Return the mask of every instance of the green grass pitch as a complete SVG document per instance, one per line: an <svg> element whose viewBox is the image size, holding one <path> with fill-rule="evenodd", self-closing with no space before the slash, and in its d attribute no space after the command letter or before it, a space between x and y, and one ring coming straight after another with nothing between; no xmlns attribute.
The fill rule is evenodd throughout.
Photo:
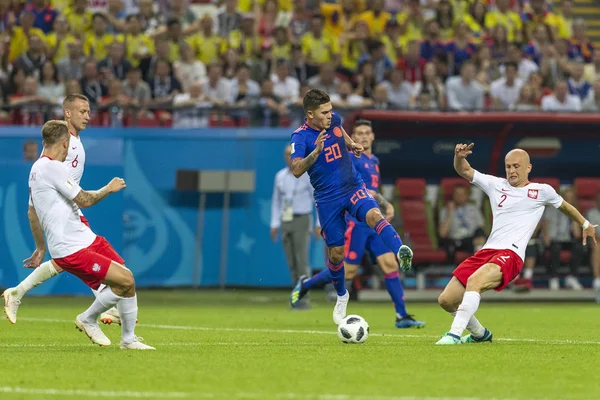
<svg viewBox="0 0 600 400"><path fill-rule="evenodd" d="M17 325L0 320L0 399L124 399L137 398L160 399L285 399L330 400L489 399L600 399L600 306L593 304L492 304L483 302L477 315L482 323L494 333L494 343L442 347L433 345L449 328L452 319L435 304L409 304L409 311L429 324L422 330L401 330L394 328L393 307L383 303L349 303L349 313L362 315L370 323L371 335L364 345L347 345L339 341L331 316L333 304L325 302L321 293L313 293L314 308L309 311L291 311L287 304L287 294L279 292L229 291L145 291L139 293L139 324L136 333L158 349L154 352L121 351L118 347L120 332L119 326L102 327L114 344L108 348L95 347L74 326L73 319L91 303L91 298L26 298L21 306Z"/></svg>

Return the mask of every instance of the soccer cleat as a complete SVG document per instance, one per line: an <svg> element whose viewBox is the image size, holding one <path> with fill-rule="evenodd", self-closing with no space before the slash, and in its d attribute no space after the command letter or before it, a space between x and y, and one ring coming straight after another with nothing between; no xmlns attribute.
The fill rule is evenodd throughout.
<svg viewBox="0 0 600 400"><path fill-rule="evenodd" d="M407 246L406 245L402 245L398 251L397 256L398 262L399 260L400 269L405 272L410 270L412 266L413 253L411 249Z"/></svg>
<svg viewBox="0 0 600 400"><path fill-rule="evenodd" d="M346 317L347 307L349 299L349 294L347 290L343 296L337 296L337 300L333 312L333 318L335 325L339 325L344 318Z"/></svg>
<svg viewBox="0 0 600 400"><path fill-rule="evenodd" d="M16 288L9 288L2 293L2 297L5 301L4 312L7 318L11 324L15 324L17 321L17 313L21 300L16 296L17 292Z"/></svg>
<svg viewBox="0 0 600 400"><path fill-rule="evenodd" d="M297 282L290 295L290 303L291 307L295 308L298 304L299 301L305 296L308 291L303 289L303 285L302 284L304 280L308 279L308 277L304 275L300 276Z"/></svg>
<svg viewBox="0 0 600 400"><path fill-rule="evenodd" d="M461 339L459 336L452 334L448 332L437 342L436 341L436 345L447 345L462 344Z"/></svg>
<svg viewBox="0 0 600 400"><path fill-rule="evenodd" d="M396 328L421 328L425 326L427 324L423 321L419 321L414 319L412 315L406 315L406 316L400 319L397 318L395 324Z"/></svg>
<svg viewBox="0 0 600 400"><path fill-rule="evenodd" d="M104 324L110 325L114 323L121 325L121 319L119 315L118 310L114 307L112 307L112 308L101 314L100 321Z"/></svg>
<svg viewBox="0 0 600 400"><path fill-rule="evenodd" d="M461 338L461 342L465 344L470 343L475 343L492 342L493 335L492 334L488 329L485 329L484 335L480 338L476 338L471 334L466 335Z"/></svg>
<svg viewBox="0 0 600 400"><path fill-rule="evenodd" d="M135 336L133 342L126 344L122 342L121 341L120 348L120 349L127 350L155 350L155 348L147 345L143 343L144 339L140 337Z"/></svg>
<svg viewBox="0 0 600 400"><path fill-rule="evenodd" d="M565 278L565 287L576 291L580 291L583 290L583 287L576 277L572 275L570 275Z"/></svg>
<svg viewBox="0 0 600 400"><path fill-rule="evenodd" d="M76 318L75 322L76 328L80 331L85 333L90 339L93 343L102 346L109 346L111 343L110 339L104 334L97 323L92 324L86 323L82 319L80 313Z"/></svg>

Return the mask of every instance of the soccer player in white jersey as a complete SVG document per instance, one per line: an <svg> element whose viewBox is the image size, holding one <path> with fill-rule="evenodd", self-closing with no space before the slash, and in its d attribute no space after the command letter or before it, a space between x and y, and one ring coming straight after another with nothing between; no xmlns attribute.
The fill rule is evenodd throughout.
<svg viewBox="0 0 600 400"><path fill-rule="evenodd" d="M42 129L44 148L41 158L33 164L29 178L29 184L31 204L28 211L28 216L37 249L45 248L44 237L54 266L75 275L91 288L98 291L94 302L86 311L76 317L75 322L77 328L88 336L92 342L101 346L108 346L112 343L104 334L98 324L98 319L103 312L116 305L120 312L122 324L121 349L154 350L154 348L144 344L134 333L138 311L134 277L131 271L125 267L122 259L106 239L93 233L89 227L80 219L79 208L89 207L101 201L109 195L125 188L125 182L120 178L113 178L107 186L95 191L85 191L71 178L69 170L64 163L71 143L67 122L54 120L47 122ZM35 262L36 252L28 262Z"/></svg>
<svg viewBox="0 0 600 400"><path fill-rule="evenodd" d="M550 185L529 182L528 176L532 168L529 156L524 150L516 149L509 152L505 158L506 179L480 173L472 168L465 158L472 153L474 144L457 144L455 150L454 167L459 175L482 189L489 197L493 215L493 224L491 234L482 249L464 261L453 271L454 275L438 299L439 305L455 317L450 330L436 344L453 344L487 342L492 342L492 333L481 325L474 315L479 307L481 292L492 289L501 292L521 271L527 245L547 205L553 206L582 226L584 246L589 236L596 245L595 230L596 225L591 225L577 209L563 199ZM468 335L460 337L465 329L469 331Z"/></svg>
<svg viewBox="0 0 600 400"><path fill-rule="evenodd" d="M70 134L70 142L67 156L64 163L68 170L73 181L79 185L84 171L86 154L79 135L81 131L85 129L90 118L90 109L89 102L86 96L79 94L69 94L63 102L63 110ZM21 300L26 293L40 284L62 272L60 268L48 261L41 264L45 254L45 247L35 251L31 257L25 261L25 266L29 268L35 268L32 273L15 287L6 289L2 295L5 301L4 310L8 320L14 324L17 320L17 313ZM113 307L101 315L101 321L106 324L121 323L117 309ZM82 212L78 210L82 222L89 227L89 223Z"/></svg>

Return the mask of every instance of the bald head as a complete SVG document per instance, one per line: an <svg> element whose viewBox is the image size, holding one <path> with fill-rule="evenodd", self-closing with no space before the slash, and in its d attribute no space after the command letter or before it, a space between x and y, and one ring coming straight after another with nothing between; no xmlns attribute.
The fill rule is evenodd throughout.
<svg viewBox="0 0 600 400"><path fill-rule="evenodd" d="M526 185L528 182L528 176L532 168L529 155L527 152L521 149L513 149L505 156L505 162L506 178L511 186L516 187L520 187Z"/></svg>

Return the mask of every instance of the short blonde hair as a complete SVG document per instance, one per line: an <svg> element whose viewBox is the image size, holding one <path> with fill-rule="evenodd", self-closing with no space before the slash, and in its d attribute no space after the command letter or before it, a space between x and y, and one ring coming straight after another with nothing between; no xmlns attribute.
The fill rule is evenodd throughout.
<svg viewBox="0 0 600 400"><path fill-rule="evenodd" d="M47 122L46 122L42 128L42 132L43 142L45 146L51 146L59 142L69 135L69 131L67 123L65 121L57 120L52 120Z"/></svg>

